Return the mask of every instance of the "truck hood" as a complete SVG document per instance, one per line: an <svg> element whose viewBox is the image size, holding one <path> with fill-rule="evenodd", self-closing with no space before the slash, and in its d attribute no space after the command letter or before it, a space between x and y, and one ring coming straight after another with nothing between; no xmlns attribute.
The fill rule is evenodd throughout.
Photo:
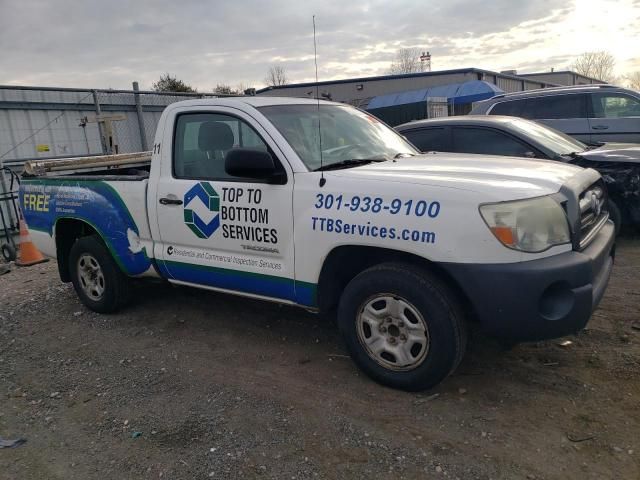
<svg viewBox="0 0 640 480"><path fill-rule="evenodd" d="M369 179L390 182L411 183L460 189L491 194L501 198L528 198L558 192L561 186L584 170L582 168L554 161L525 159L512 157L465 154L437 153L429 153L411 157L370 164L349 169L333 171L325 173L343 177L347 176L356 179Z"/></svg>
<svg viewBox="0 0 640 480"><path fill-rule="evenodd" d="M640 144L620 143L608 143L601 147L580 153L578 156L588 161L601 162L630 163L640 164Z"/></svg>

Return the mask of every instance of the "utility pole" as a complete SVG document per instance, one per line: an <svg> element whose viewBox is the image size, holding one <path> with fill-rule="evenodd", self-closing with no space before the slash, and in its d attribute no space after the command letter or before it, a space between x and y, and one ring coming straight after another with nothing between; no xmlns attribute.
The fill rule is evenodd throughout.
<svg viewBox="0 0 640 480"><path fill-rule="evenodd" d="M98 126L101 144L102 154L106 154L110 153L106 142L105 133L103 129L102 123L98 123ZM96 114L97 116L101 115L101 109L100 104L98 99L98 95L96 90L92 90L92 92Z"/></svg>
<svg viewBox="0 0 640 480"><path fill-rule="evenodd" d="M133 84L134 95L136 108L137 117L140 135L141 145L142 151L148 151L148 146L144 122L143 111L140 98L139 89L139 85L136 80Z"/></svg>

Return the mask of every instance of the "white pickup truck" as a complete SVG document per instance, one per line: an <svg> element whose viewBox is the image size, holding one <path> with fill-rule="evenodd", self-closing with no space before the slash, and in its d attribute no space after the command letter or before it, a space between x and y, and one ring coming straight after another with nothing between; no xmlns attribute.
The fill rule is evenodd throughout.
<svg viewBox="0 0 640 480"><path fill-rule="evenodd" d="M113 312L129 300L131 278L162 278L175 283L301 306L310 310L336 314L338 326L354 362L377 382L414 391L434 386L455 369L464 354L467 322L478 322L491 335L513 342L553 338L583 329L606 289L614 258L614 230L606 209L606 190L597 171L557 163L465 154L423 154L373 116L347 105L303 99L242 97L178 102L166 108L159 123L149 165L127 170L23 178L20 200L34 243L48 256L57 258L61 281L72 282L83 304L97 312Z"/></svg>

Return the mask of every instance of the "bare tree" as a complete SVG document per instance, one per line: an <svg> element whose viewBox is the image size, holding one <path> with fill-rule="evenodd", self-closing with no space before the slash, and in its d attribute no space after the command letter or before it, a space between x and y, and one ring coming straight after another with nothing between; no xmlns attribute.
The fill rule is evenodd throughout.
<svg viewBox="0 0 640 480"><path fill-rule="evenodd" d="M277 86L284 85L288 84L288 79L284 67L279 65L275 65L270 67L264 80L268 86Z"/></svg>
<svg viewBox="0 0 640 480"><path fill-rule="evenodd" d="M221 85L219 82L213 90L213 93L225 95L238 94L239 92L231 87L230 85L222 83Z"/></svg>
<svg viewBox="0 0 640 480"><path fill-rule="evenodd" d="M577 73L610 83L616 82L616 77L614 73L615 57L610 53L606 51L594 51L583 53L577 57L570 68Z"/></svg>
<svg viewBox="0 0 640 480"><path fill-rule="evenodd" d="M416 73L424 71L423 62L420 61L421 51L416 48L400 48L396 53L394 59L391 63L389 69L389 74L395 74Z"/></svg>
<svg viewBox="0 0 640 480"><path fill-rule="evenodd" d="M251 90L253 88L250 83L240 82L236 85L236 91L240 94L242 94L249 90Z"/></svg>
<svg viewBox="0 0 640 480"><path fill-rule="evenodd" d="M240 82L234 87L228 84L224 83L217 83L215 87L212 90L213 93L221 95L241 95L251 88L248 83Z"/></svg>
<svg viewBox="0 0 640 480"><path fill-rule="evenodd" d="M629 88L638 91L640 91L640 71L635 71L625 76L625 79Z"/></svg>
<svg viewBox="0 0 640 480"><path fill-rule="evenodd" d="M160 79L152 85L152 90L159 92L197 92L197 90L192 87L181 80L179 80L176 76L172 76L168 73L164 74L166 75L161 75Z"/></svg>

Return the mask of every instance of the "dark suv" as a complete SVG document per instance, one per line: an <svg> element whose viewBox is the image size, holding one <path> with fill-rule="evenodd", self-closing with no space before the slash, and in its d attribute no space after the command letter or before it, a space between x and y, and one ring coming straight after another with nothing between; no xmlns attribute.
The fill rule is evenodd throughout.
<svg viewBox="0 0 640 480"><path fill-rule="evenodd" d="M514 116L538 121L563 132L587 144L598 144L604 142L640 143L640 93L630 90L609 85L593 85L549 88L499 95L477 104L470 113L474 115L503 115Z"/></svg>

